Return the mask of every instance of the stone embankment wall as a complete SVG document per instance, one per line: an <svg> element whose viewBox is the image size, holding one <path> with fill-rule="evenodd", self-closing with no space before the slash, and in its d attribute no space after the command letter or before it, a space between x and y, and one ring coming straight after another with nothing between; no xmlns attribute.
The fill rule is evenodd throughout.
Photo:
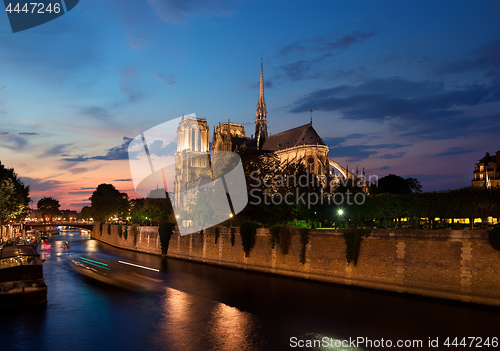
<svg viewBox="0 0 500 351"><path fill-rule="evenodd" d="M120 237L118 230L118 225L102 224L102 229L99 224L94 224L94 227L91 236L93 238L116 247L151 254L161 255L161 247L158 232L158 227L136 226L122 226L122 234ZM127 233L125 236L125 230Z"/></svg>
<svg viewBox="0 0 500 351"><path fill-rule="evenodd" d="M278 247L271 248L269 230L264 228L257 229L255 245L246 258L244 254L238 228L235 228L234 243L232 246L230 228L221 228L216 243L216 233L213 227L202 233L180 236L177 231L171 238L167 256L229 267L277 274L332 283L476 303L500 306L500 253L492 248L488 241L487 231L419 230L375 230L362 241L357 266L346 264L346 245L340 230L309 230L309 242L305 247L305 263L300 263L300 253L303 248L298 231L292 230L289 252L283 256ZM127 240L118 237L116 226L112 226L110 236L103 225L103 235L93 234L94 238L118 247L160 255L161 249L156 227L140 227L135 241L130 231Z"/></svg>

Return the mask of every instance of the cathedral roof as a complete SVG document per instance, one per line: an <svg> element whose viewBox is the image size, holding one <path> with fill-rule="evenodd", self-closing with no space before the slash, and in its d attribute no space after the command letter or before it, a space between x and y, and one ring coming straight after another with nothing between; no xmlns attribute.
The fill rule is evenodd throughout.
<svg viewBox="0 0 500 351"><path fill-rule="evenodd" d="M307 124L276 134L269 136L266 138L262 147L263 150L277 151L301 145L326 145L318 134L313 127L311 122Z"/></svg>
<svg viewBox="0 0 500 351"><path fill-rule="evenodd" d="M256 149L256 141L257 140L244 137L233 137L231 138L233 150L237 148L244 149Z"/></svg>

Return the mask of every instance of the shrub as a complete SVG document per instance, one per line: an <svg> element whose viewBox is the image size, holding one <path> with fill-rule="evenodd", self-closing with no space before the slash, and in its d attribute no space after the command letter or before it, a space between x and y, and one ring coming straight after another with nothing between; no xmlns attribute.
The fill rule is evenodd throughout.
<svg viewBox="0 0 500 351"><path fill-rule="evenodd" d="M102 236L103 224L103 222L100 222L99 225L100 231L99 229L100 233L100 236Z"/></svg>
<svg viewBox="0 0 500 351"><path fill-rule="evenodd" d="M244 222L240 227L240 234L241 236L243 249L245 253L245 257L248 257L249 253L251 249L255 244L255 240L256 230L259 226L258 224L251 222Z"/></svg>
<svg viewBox="0 0 500 351"><path fill-rule="evenodd" d="M215 243L216 245L220 235L220 230L218 226L215 226Z"/></svg>
<svg viewBox="0 0 500 351"><path fill-rule="evenodd" d="M370 229L364 229L358 228L360 229L346 229L342 230L344 239L346 244L346 259L348 263L352 262L354 266L357 264L360 248L361 243L362 239L367 237L371 231Z"/></svg>
<svg viewBox="0 0 500 351"><path fill-rule="evenodd" d="M454 223L452 227L453 230L462 230L462 224L458 223Z"/></svg>
<svg viewBox="0 0 500 351"><path fill-rule="evenodd" d="M279 245L281 254L285 255L289 252L289 248L291 241L290 235L290 231L289 227L285 226L280 227L279 236Z"/></svg>
<svg viewBox="0 0 500 351"><path fill-rule="evenodd" d="M158 231L159 231L159 235L160 239L162 254L167 254L168 250L169 242L172 235L174 228L175 230L175 226L173 223L167 222L162 222L164 223L160 223Z"/></svg>
<svg viewBox="0 0 500 351"><path fill-rule="evenodd" d="M111 224L108 224L107 231L108 235L112 234L111 233Z"/></svg>
<svg viewBox="0 0 500 351"><path fill-rule="evenodd" d="M300 261L303 265L305 263L306 259L306 246L309 242L309 237L308 235L309 231L307 228L304 228L300 229L300 241L302 245L301 250L300 257Z"/></svg>
<svg viewBox="0 0 500 351"><path fill-rule="evenodd" d="M122 229L122 225L120 223L117 228L118 236L121 238L123 235Z"/></svg>
<svg viewBox="0 0 500 351"><path fill-rule="evenodd" d="M134 243L135 246L137 239L139 224L136 223L131 226L131 233L133 237Z"/></svg>
<svg viewBox="0 0 500 351"><path fill-rule="evenodd" d="M500 251L500 224L497 224L493 229L489 231L489 241L491 245L495 250Z"/></svg>
<svg viewBox="0 0 500 351"><path fill-rule="evenodd" d="M128 228L126 225L123 230L123 237L126 241L128 237Z"/></svg>
<svg viewBox="0 0 500 351"><path fill-rule="evenodd" d="M231 235L230 239L232 247L233 245L234 247L235 241L235 228L233 227L231 227L230 231Z"/></svg>
<svg viewBox="0 0 500 351"><path fill-rule="evenodd" d="M276 245L279 241L279 235L281 228L281 226L279 225L274 225L269 228L270 236L269 242L271 245L272 249L274 249Z"/></svg>

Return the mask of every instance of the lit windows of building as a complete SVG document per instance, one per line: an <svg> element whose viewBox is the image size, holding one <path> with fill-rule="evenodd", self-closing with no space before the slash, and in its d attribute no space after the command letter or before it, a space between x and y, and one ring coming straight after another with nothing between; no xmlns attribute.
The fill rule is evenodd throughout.
<svg viewBox="0 0 500 351"><path fill-rule="evenodd" d="M500 151L497 151L495 155L490 155L487 151L483 158L479 160L479 162L475 164L472 183L473 186L482 187L495 187L500 186L500 171L498 163L500 163Z"/></svg>

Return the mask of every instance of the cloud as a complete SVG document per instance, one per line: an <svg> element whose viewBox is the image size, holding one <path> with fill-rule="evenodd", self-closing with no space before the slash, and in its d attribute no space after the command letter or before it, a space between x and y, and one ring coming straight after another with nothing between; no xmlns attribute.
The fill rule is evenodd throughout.
<svg viewBox="0 0 500 351"><path fill-rule="evenodd" d="M68 194L77 195L87 195L92 193L94 191L90 190L79 190L75 191L69 191Z"/></svg>
<svg viewBox="0 0 500 351"><path fill-rule="evenodd" d="M251 89L259 89L260 87L260 81L256 81L250 84L246 84L246 82L242 82L241 84ZM266 89L270 89L274 88L274 82L271 80L264 80L264 88Z"/></svg>
<svg viewBox="0 0 500 351"><path fill-rule="evenodd" d="M412 130L400 135L403 137L414 137L425 140L443 140L461 138L466 138L472 135L496 135L498 130L500 130L500 114L484 116L464 116L449 118L436 119L430 124L425 123L421 126L415 126L410 129Z"/></svg>
<svg viewBox="0 0 500 351"><path fill-rule="evenodd" d="M296 81L307 78L308 75L313 65L317 60L302 60L298 61L287 64L285 64L280 67L284 72L287 77L292 81Z"/></svg>
<svg viewBox="0 0 500 351"><path fill-rule="evenodd" d="M344 142L347 140L345 137L327 137L323 138L324 143L330 147L335 146Z"/></svg>
<svg viewBox="0 0 500 351"><path fill-rule="evenodd" d="M159 73L155 76L157 76L157 78L163 82L165 86L176 86L174 85L178 82L177 81L176 75L164 75Z"/></svg>
<svg viewBox="0 0 500 351"><path fill-rule="evenodd" d="M283 73L285 77L292 81L296 81L304 79L312 79L316 78L329 79L335 79L367 72L363 66L358 69L340 70L334 68L330 69L327 60L338 55L344 50L348 49L353 45L362 43L367 39L376 35L376 32L353 31L353 32L341 36L334 39L326 38L311 38L304 40L294 42L285 46L279 50L277 55L285 60L289 58L296 59L292 62L284 63L278 67L278 71Z"/></svg>
<svg viewBox="0 0 500 351"><path fill-rule="evenodd" d="M144 50L149 43L150 45L150 42L140 37L131 35L126 35L125 37L128 42L129 46L133 49L140 50Z"/></svg>
<svg viewBox="0 0 500 351"><path fill-rule="evenodd" d="M389 154L385 154L381 156L378 156L378 158L385 159L396 159L401 158L407 153L403 152L397 152L399 153Z"/></svg>
<svg viewBox="0 0 500 351"><path fill-rule="evenodd" d="M354 133L352 134L350 134L344 137L347 139L360 139L368 135L361 133Z"/></svg>
<svg viewBox="0 0 500 351"><path fill-rule="evenodd" d="M89 200L88 202L83 202L71 203L70 205L75 207L79 207L84 208L82 207L89 206L91 204ZM86 201L84 200L83 200L81 201Z"/></svg>
<svg viewBox="0 0 500 351"><path fill-rule="evenodd" d="M23 138L19 136L14 135L7 132L6 134L5 132L0 135L0 147L6 148L15 151L20 151L25 149L28 145L28 141Z"/></svg>
<svg viewBox="0 0 500 351"><path fill-rule="evenodd" d="M42 157L57 156L64 154L66 148L73 145L72 143L70 144L59 144L47 150L42 156Z"/></svg>
<svg viewBox="0 0 500 351"><path fill-rule="evenodd" d="M43 192L56 189L60 187L65 184L61 181L55 180L36 178L26 177L21 177L21 179L25 184L30 186L30 190L34 191L35 192Z"/></svg>
<svg viewBox="0 0 500 351"><path fill-rule="evenodd" d="M383 167L372 169L369 170L371 171L382 171L391 169L391 167L387 166L383 166Z"/></svg>
<svg viewBox="0 0 500 351"><path fill-rule="evenodd" d="M315 110L340 113L343 119L356 120L366 120L376 122L386 122L392 124L393 128L402 130L417 126L421 129L415 134L416 130L410 130L402 136L420 135L431 134L436 138L449 138L445 136L450 129L461 129L457 136L470 134L473 129L481 129L485 125L478 122L482 119L489 126L498 125L488 116L469 116L469 112L473 107L493 102L500 101L500 86L492 85L469 85L451 90L445 90L443 83L426 81L416 82L405 80L398 77L393 78L368 80L358 85L344 85L336 87L318 90L304 96L295 101L290 110L294 113L303 113L311 109ZM474 125L474 128L467 130L465 126Z"/></svg>
<svg viewBox="0 0 500 351"><path fill-rule="evenodd" d="M127 149L128 145L133 138L123 137L123 143L119 146L108 149L106 155L102 156L98 156L88 157L82 154L72 158L63 158L63 160L73 162L80 162L90 160L128 160L128 154Z"/></svg>
<svg viewBox="0 0 500 351"><path fill-rule="evenodd" d="M78 167L73 167L68 169L71 174L77 174L84 173L90 170L88 169L90 168ZM96 169L100 167L97 167L93 169Z"/></svg>
<svg viewBox="0 0 500 351"><path fill-rule="evenodd" d="M438 75L453 74L477 70L484 71L484 77L491 77L497 80L500 80L500 39L496 39L494 40L482 45L472 52L469 58L445 63L437 67L436 72Z"/></svg>
<svg viewBox="0 0 500 351"><path fill-rule="evenodd" d="M134 67L128 67L124 69L120 74L122 78L120 85L120 91L127 95L128 99L128 102L132 103L136 103L142 98L143 94L136 89L137 85L133 83L136 74Z"/></svg>
<svg viewBox="0 0 500 351"><path fill-rule="evenodd" d="M333 40L330 40L322 38L317 38L301 41L297 41L284 47L278 52L278 56L286 57L291 54L301 54L312 51L325 52L336 50L344 50L350 48L352 45L361 43L367 39L376 35L377 33L373 31L372 32L354 31L352 33L346 34Z"/></svg>
<svg viewBox="0 0 500 351"><path fill-rule="evenodd" d="M371 150L365 145L358 145L342 146L341 145L334 147L330 147L329 152L329 157L333 158L333 159L341 157L348 157L347 162L357 162L367 158L378 153L379 152L375 150Z"/></svg>
<svg viewBox="0 0 500 351"><path fill-rule="evenodd" d="M112 181L121 182L127 182L133 180L129 178L127 179L116 179Z"/></svg>
<svg viewBox="0 0 500 351"><path fill-rule="evenodd" d="M34 136L39 135L39 133L29 132L19 132L21 133L17 133L21 136Z"/></svg>
<svg viewBox="0 0 500 351"><path fill-rule="evenodd" d="M328 143L329 149L329 153L330 157L334 158L343 157L348 157L347 162L357 162L375 155L382 149L398 149L404 147L408 147L412 145L408 144L394 144L387 144L365 145L350 145L346 146L340 145L330 146ZM395 158L399 158L404 156L404 152L393 154L386 154L380 157L386 159Z"/></svg>
<svg viewBox="0 0 500 351"><path fill-rule="evenodd" d="M147 0L148 2L153 8L158 16L164 21L173 24L180 24L187 23L192 18L203 16L208 17L226 16L231 15L234 11L232 7L234 1L228 0Z"/></svg>
<svg viewBox="0 0 500 351"><path fill-rule="evenodd" d="M177 144L175 140L165 145L163 145L163 141L161 140L156 140L154 141L148 145L149 153L153 155L162 156L167 156L172 155L176 152L177 148Z"/></svg>
<svg viewBox="0 0 500 351"><path fill-rule="evenodd" d="M107 109L101 107L95 106L90 106L88 107L82 107L78 108L80 114L87 117L92 117L101 120L109 120L110 116L107 110Z"/></svg>
<svg viewBox="0 0 500 351"><path fill-rule="evenodd" d="M0 91L3 90L7 89L7 86L5 86L1 85L0 87Z"/></svg>
<svg viewBox="0 0 500 351"><path fill-rule="evenodd" d="M451 148L447 148L447 149L445 152L439 153L432 155L432 157L451 156L455 155L459 155L468 153L475 152L475 150L462 148L463 147L449 147Z"/></svg>

